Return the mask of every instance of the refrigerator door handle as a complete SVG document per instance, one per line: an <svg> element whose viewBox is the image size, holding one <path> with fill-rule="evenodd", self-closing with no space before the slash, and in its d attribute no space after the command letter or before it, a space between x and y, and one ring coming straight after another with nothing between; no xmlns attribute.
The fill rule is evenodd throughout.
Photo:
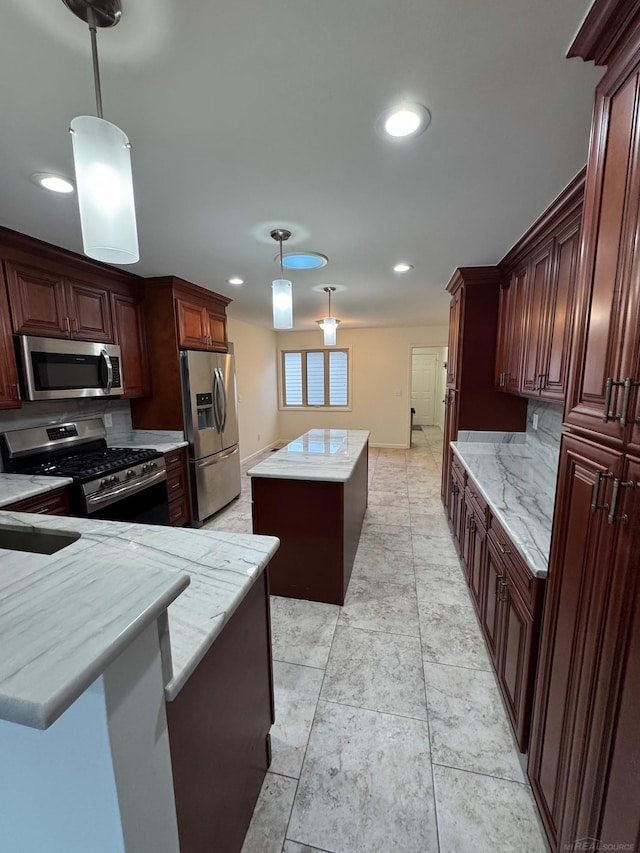
<svg viewBox="0 0 640 853"><path fill-rule="evenodd" d="M226 389L224 381L224 377L220 368L218 368L219 380L219 385L221 397L222 405L222 417L221 432L225 432L224 431L226 427L227 417L227 398Z"/></svg>
<svg viewBox="0 0 640 853"><path fill-rule="evenodd" d="M214 424L217 432L221 434L221 420L219 406L218 381L218 369L214 367L213 375L212 394L213 412Z"/></svg>
<svg viewBox="0 0 640 853"><path fill-rule="evenodd" d="M195 467L199 469L213 465L235 454L239 454L239 448L237 446L229 450L214 454L214 457L198 461L195 463Z"/></svg>

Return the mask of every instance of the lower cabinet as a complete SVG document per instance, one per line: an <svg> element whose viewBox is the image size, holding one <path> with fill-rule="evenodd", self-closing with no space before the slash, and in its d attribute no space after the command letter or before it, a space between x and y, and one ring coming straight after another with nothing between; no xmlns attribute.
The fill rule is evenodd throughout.
<svg viewBox="0 0 640 853"><path fill-rule="evenodd" d="M451 464L451 498L448 508L449 520L487 646L519 748L526 753L528 745L545 581L534 577L520 557L505 531L491 513L489 508L458 459L454 457Z"/></svg>
<svg viewBox="0 0 640 853"><path fill-rule="evenodd" d="M181 448L165 454L165 462L167 473L167 488L169 504L169 522L171 526L189 526L191 522L191 516L188 489L187 457L185 448Z"/></svg>
<svg viewBox="0 0 640 853"><path fill-rule="evenodd" d="M268 585L266 568L238 607L174 700L166 704L175 800L181 853L239 853L271 758L269 732L274 719L274 709Z"/></svg>
<svg viewBox="0 0 640 853"><path fill-rule="evenodd" d="M7 506L0 507L0 510L65 516L73 516L70 490L68 487L62 487L31 498L26 499Z"/></svg>

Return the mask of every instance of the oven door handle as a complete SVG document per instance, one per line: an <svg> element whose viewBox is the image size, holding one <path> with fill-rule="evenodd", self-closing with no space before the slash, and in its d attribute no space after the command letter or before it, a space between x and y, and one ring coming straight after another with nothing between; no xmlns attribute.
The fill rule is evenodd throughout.
<svg viewBox="0 0 640 853"><path fill-rule="evenodd" d="M163 469L155 473L141 482L134 484L130 482L117 486L112 489L86 496L87 512L90 514L123 498L135 494L167 479L166 470Z"/></svg>
<svg viewBox="0 0 640 853"><path fill-rule="evenodd" d="M106 386L103 386L103 390L104 390L106 394L110 394L113 383L113 368L111 359L107 352L103 349L100 353L100 356L104 361L107 372L107 381Z"/></svg>

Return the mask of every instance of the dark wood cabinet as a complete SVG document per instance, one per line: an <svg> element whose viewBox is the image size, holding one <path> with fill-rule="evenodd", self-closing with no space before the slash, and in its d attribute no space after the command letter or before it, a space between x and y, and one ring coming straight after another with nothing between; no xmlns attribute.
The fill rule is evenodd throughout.
<svg viewBox="0 0 640 853"><path fill-rule="evenodd" d="M448 386L446 398L445 413L442 483L441 494L446 507L450 491L450 453L449 442L456 440L459 430L485 430L524 431L526 427L526 401L504 395L496 389L494 381L495 356L498 332L498 307L502 277L497 267L465 267L457 269L447 287L451 298L447 378Z"/></svg>
<svg viewBox="0 0 640 853"><path fill-rule="evenodd" d="M596 434L620 444L630 439L633 430L631 422L637 407L637 394L640 381L640 341L638 335L640 296L640 260L637 252L640 187L640 138L637 131L637 116L640 109L640 68L629 65L630 55L609 69L597 89L585 203L584 248L579 276L579 289L574 358L577 369L573 372L564 420L574 428ZM640 453L640 443L634 449Z"/></svg>
<svg viewBox="0 0 640 853"><path fill-rule="evenodd" d="M226 316L224 312L224 305L218 310L210 308L204 301L195 303L182 298L176 298L176 312L178 331L179 346L188 349L199 349L219 351L227 351L227 345Z"/></svg>
<svg viewBox="0 0 640 853"><path fill-rule="evenodd" d="M469 477L465 485L464 530L462 545L462 557L472 598L477 611L481 613L486 569L486 554L487 520L489 516L488 506L475 487Z"/></svg>
<svg viewBox="0 0 640 853"><path fill-rule="evenodd" d="M0 410L12 408L17 408L21 407L16 359L13 343L8 301L1 263L0 265Z"/></svg>
<svg viewBox="0 0 640 853"><path fill-rule="evenodd" d="M148 396L151 390L150 385L149 367L146 343L143 301L140 295L129 295L113 292L111 296L111 307L113 318L115 343L121 346L122 372L124 387L123 398L135 398Z"/></svg>
<svg viewBox="0 0 640 853"><path fill-rule="evenodd" d="M542 632L528 771L535 797L553 850L572 849L577 839L590 839L598 849L637 849L640 844L640 753L638 731L640 635L639 626L640 473L638 416L640 271L637 247L640 236L640 142L637 119L640 108L640 4L616 0L595 0L568 54L609 66L597 88L587 172L572 351L564 420L571 432L563 434L552 538L548 591Z"/></svg>
<svg viewBox="0 0 640 853"><path fill-rule="evenodd" d="M239 853L271 758L269 731L275 718L274 707L268 584L266 569L256 581L174 700L167 703L166 708L176 809L181 853L211 853L216 850L226 853Z"/></svg>
<svg viewBox="0 0 640 853"><path fill-rule="evenodd" d="M508 393L559 401L565 400L572 330L571 321L574 307L585 177L584 170L576 177L518 243L499 265L504 277L500 300L498 345L496 352L496 387Z"/></svg>
<svg viewBox="0 0 640 853"><path fill-rule="evenodd" d="M69 338L110 343L114 340L109 292L106 288L72 279L43 267L34 267L6 260L5 265L14 334L20 334Z"/></svg>
<svg viewBox="0 0 640 853"><path fill-rule="evenodd" d="M73 515L70 488L68 487L61 487L34 497L30 498L2 507L3 510L29 513L68 516Z"/></svg>
<svg viewBox="0 0 640 853"><path fill-rule="evenodd" d="M450 495L447 509L448 511L448 519L454 538L454 544L460 553L463 539L465 512L465 483L466 475L460 463L452 456L450 463Z"/></svg>
<svg viewBox="0 0 640 853"><path fill-rule="evenodd" d="M492 541L488 539L487 548L487 560L481 610L481 624L490 656L495 668L497 668L499 656L500 628L500 597L503 587L506 586L504 565Z"/></svg>
<svg viewBox="0 0 640 853"><path fill-rule="evenodd" d="M152 397L132 402L132 425L137 429L184 430L180 368L180 347L213 351L227 351L226 305L232 300L175 277L145 279L145 308L146 334L153 392Z"/></svg>
<svg viewBox="0 0 640 853"><path fill-rule="evenodd" d="M167 473L167 491L168 495L170 524L174 526L188 526L191 522L188 481L187 456L186 448L180 448L164 455Z"/></svg>

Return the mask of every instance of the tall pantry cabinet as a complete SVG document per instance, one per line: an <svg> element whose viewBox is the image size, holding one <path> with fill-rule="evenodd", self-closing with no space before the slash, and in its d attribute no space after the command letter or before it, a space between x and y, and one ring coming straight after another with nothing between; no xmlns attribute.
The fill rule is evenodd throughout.
<svg viewBox="0 0 640 853"><path fill-rule="evenodd" d="M553 850L576 849L574 844L587 838L602 845L589 848L640 850L640 338L638 328L640 301L640 2L636 0L596 0L569 53L608 67L597 89L588 164L573 346L564 419L570 430L563 436L531 740L529 776Z"/></svg>

